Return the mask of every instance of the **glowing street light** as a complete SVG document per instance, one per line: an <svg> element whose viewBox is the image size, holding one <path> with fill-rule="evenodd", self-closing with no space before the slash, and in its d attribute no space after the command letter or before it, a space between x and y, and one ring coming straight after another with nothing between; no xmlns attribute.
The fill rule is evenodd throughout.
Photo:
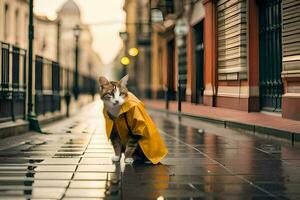
<svg viewBox="0 0 300 200"><path fill-rule="evenodd" d="M125 66L129 65L130 64L130 60L127 56L123 56L121 59L121 64Z"/></svg>
<svg viewBox="0 0 300 200"><path fill-rule="evenodd" d="M137 48L133 47L134 48L130 48L128 52L129 55L133 57L137 56L139 52L139 50Z"/></svg>
<svg viewBox="0 0 300 200"><path fill-rule="evenodd" d="M123 56L120 61L123 67L122 70L122 76L125 76L127 73L127 69L126 69L129 64L130 64L130 60L129 57L125 56Z"/></svg>

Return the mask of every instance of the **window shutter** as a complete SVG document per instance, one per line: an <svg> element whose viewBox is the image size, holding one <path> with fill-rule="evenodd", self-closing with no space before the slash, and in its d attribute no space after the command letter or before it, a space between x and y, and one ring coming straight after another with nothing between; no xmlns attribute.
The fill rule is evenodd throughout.
<svg viewBox="0 0 300 200"><path fill-rule="evenodd" d="M247 40L246 7L246 0L219 0L217 3L217 30L218 38L217 42L218 54L218 80L230 80L247 79L247 48L246 44Z"/></svg>
<svg viewBox="0 0 300 200"><path fill-rule="evenodd" d="M300 0L284 0L282 3L282 14L283 26L282 31L283 53L283 70L282 75L291 77L294 76L300 76L300 11L299 13L300 7Z"/></svg>

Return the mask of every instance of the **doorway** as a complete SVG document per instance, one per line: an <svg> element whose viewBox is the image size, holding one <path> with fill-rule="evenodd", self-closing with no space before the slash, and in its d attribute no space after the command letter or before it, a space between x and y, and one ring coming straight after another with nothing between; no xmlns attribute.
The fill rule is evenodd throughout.
<svg viewBox="0 0 300 200"><path fill-rule="evenodd" d="M167 48L168 53L167 51L168 57L167 55L168 60L167 61L167 79L168 95L168 99L171 100L175 100L175 96L174 79L174 44L174 39L173 39L167 42Z"/></svg>
<svg viewBox="0 0 300 200"><path fill-rule="evenodd" d="M281 13L281 0L264 0L259 2L259 53L260 59L259 63L260 67L260 104L261 110L264 110L274 112L281 112L281 99L283 91L283 84L281 79L282 63L282 44L281 40L282 36L281 28L282 24Z"/></svg>
<svg viewBox="0 0 300 200"><path fill-rule="evenodd" d="M193 76L192 91L192 102L198 104L202 104L203 102L204 82L204 70L203 72L204 66L203 68L204 62L204 52L203 31L203 24L204 19L193 27L194 45L194 64L195 62L194 73L191 75Z"/></svg>

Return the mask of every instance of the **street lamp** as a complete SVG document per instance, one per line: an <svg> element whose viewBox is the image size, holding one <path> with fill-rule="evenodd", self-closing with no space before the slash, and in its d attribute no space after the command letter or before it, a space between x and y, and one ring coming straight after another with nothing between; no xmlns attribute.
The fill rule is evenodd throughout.
<svg viewBox="0 0 300 200"><path fill-rule="evenodd" d="M134 47L132 49L131 47L128 51L128 54L133 57L136 57L137 56L139 52L138 48Z"/></svg>
<svg viewBox="0 0 300 200"><path fill-rule="evenodd" d="M75 100L79 99L78 98L79 93L78 80L78 71L79 55L79 39L81 31L82 30L79 25L77 25L73 28L73 32L75 39L75 63L74 80L73 91Z"/></svg>
<svg viewBox="0 0 300 200"><path fill-rule="evenodd" d="M159 23L163 22L163 15L162 11L158 8L151 8L151 19L152 23Z"/></svg>
<svg viewBox="0 0 300 200"><path fill-rule="evenodd" d="M176 22L176 24L174 30L176 37L176 42L178 49L178 71L177 89L178 91L178 112L181 112L181 87L182 77L180 73L180 69L185 68L187 67L181 62L180 63L179 55L183 52L185 52L185 36L187 35L189 28L189 26L187 20L184 18L179 18Z"/></svg>
<svg viewBox="0 0 300 200"><path fill-rule="evenodd" d="M128 37L128 33L124 31L123 32L119 32L119 36L123 41L127 41Z"/></svg>

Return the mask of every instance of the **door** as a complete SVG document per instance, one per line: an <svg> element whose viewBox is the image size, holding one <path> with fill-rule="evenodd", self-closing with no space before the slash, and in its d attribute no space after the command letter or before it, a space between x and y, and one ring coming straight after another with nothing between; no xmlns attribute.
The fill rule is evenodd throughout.
<svg viewBox="0 0 300 200"><path fill-rule="evenodd" d="M281 112L281 99L283 91L283 86L281 78L282 64L282 53L281 30L281 0L260 0L259 3L259 36L260 50L259 48L260 56L260 103L261 109L274 112Z"/></svg>
<svg viewBox="0 0 300 200"><path fill-rule="evenodd" d="M193 27L195 46L194 45L195 65L193 78L194 80L193 87L192 102L195 103L203 103L204 80L203 66L204 64L204 53L203 34L203 19L202 21Z"/></svg>
<svg viewBox="0 0 300 200"><path fill-rule="evenodd" d="M174 78L174 40L170 40L167 44L168 55L167 66L167 75L168 93L168 97L170 100L174 100L175 98Z"/></svg>

